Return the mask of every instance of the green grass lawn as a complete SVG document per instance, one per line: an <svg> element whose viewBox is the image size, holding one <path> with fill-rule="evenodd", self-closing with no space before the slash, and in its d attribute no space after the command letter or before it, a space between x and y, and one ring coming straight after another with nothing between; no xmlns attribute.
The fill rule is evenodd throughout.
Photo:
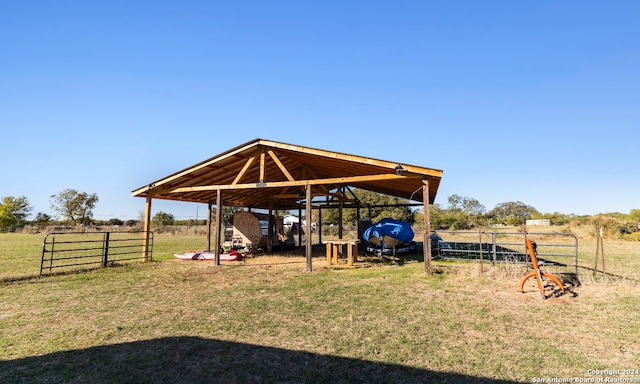
<svg viewBox="0 0 640 384"><path fill-rule="evenodd" d="M75 274L56 275L0 283L0 383L93 382L97 383L220 382L344 383L365 382L532 382L534 378L599 378L588 373L590 369L640 369L640 287L635 282L585 279L580 286L569 286L567 294L543 300L532 285L520 294L518 283L525 271L519 266L485 266L481 274L478 264L438 263L432 276L426 276L422 262L361 264L359 268L325 268L323 257L314 258L314 272L305 272L305 257L257 257L246 262L216 266L210 261L171 261L173 251L202 247L202 237L173 237L156 236L153 263L138 263ZM2 276L30 273L33 263L39 269L38 247L30 245L29 235L0 235ZM18 248L35 249L36 257L29 261L9 257ZM4 271L18 264L22 271ZM23 245L4 246L15 241ZM623 377L640 379L634 374Z"/></svg>

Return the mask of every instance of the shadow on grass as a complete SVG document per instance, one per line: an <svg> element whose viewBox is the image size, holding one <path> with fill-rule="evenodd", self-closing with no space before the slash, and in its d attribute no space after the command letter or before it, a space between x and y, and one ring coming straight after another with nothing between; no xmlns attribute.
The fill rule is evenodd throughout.
<svg viewBox="0 0 640 384"><path fill-rule="evenodd" d="M478 383L509 383L485 378L440 372L382 363L239 343L194 337L171 337L158 339L102 346L79 350L66 351L7 361L0 361L0 382L5 383L253 383L423 383L429 382Z"/></svg>

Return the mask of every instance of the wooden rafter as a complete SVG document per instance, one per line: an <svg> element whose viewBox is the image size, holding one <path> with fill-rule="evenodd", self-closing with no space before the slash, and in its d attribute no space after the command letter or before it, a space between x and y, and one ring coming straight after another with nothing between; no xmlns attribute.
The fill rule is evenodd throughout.
<svg viewBox="0 0 640 384"><path fill-rule="evenodd" d="M313 195L328 194L341 185L354 187L395 196L412 197L421 184L420 178L430 180L430 202L433 202L442 176L442 171L400 163L276 142L268 140L257 139L132 191L133 196L184 201L211 202L215 200L217 190L227 190L231 193L225 194L225 203L232 202L243 206L266 207L267 203L275 198L283 204L292 204L307 185L314 185ZM397 173L403 177L378 176ZM416 194L418 201L424 194ZM233 195L240 192L247 195Z"/></svg>
<svg viewBox="0 0 640 384"><path fill-rule="evenodd" d="M232 185L236 185L242 178L245 175L249 168L255 160L257 156L253 156L253 157L248 158L243 167L231 184Z"/></svg>
<svg viewBox="0 0 640 384"><path fill-rule="evenodd" d="M303 173L309 173L310 178L317 179L317 175L313 171L312 169L305 165L303 168ZM328 195L329 193L329 191L325 185L320 185L320 188L323 193Z"/></svg>
<svg viewBox="0 0 640 384"><path fill-rule="evenodd" d="M268 152L267 152L285 176L289 181L295 181L295 180L284 165L282 163L277 156L273 151L274 150L268 150Z"/></svg>
<svg viewBox="0 0 640 384"><path fill-rule="evenodd" d="M316 179L301 180L281 182L274 182L264 183L259 186L253 183L247 184L225 185L217 185L201 186L174 188L170 193L179 193L205 191L237 189L251 189L269 187L288 187L295 186L318 185L356 183L370 181L395 180L402 180L410 178L421 178L421 175L410 175L408 176L392 174L380 174L376 175L372 175Z"/></svg>
<svg viewBox="0 0 640 384"><path fill-rule="evenodd" d="M372 166L386 167L389 163L387 161L375 159L354 155L342 153L338 153L319 149L312 148L266 140L262 140L264 145L279 149L288 150L315 156L321 156L327 158L331 158L354 162L357 163L365 163ZM403 164L404 171L410 172L425 173L431 176L440 177L442 176L442 172L437 170L420 167L416 167L411 165Z"/></svg>

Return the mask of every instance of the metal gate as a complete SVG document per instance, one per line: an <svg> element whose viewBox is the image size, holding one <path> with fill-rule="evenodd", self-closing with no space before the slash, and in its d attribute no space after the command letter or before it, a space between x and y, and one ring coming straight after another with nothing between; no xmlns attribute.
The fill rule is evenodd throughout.
<svg viewBox="0 0 640 384"><path fill-rule="evenodd" d="M77 270L111 266L117 263L142 259L142 255L146 232L141 231L133 232L54 232L46 234L43 243L40 274L66 270ZM153 233L149 232L148 258L152 261Z"/></svg>
<svg viewBox="0 0 640 384"><path fill-rule="evenodd" d="M533 240L537 243L538 262L542 265L552 265L574 270L577 275L578 263L578 241L576 236L572 234L544 232L521 232L459 231L439 231L434 232L438 237L432 237L432 254L434 258L457 260L478 260L489 261L493 263L525 263L530 262L526 247L526 238Z"/></svg>

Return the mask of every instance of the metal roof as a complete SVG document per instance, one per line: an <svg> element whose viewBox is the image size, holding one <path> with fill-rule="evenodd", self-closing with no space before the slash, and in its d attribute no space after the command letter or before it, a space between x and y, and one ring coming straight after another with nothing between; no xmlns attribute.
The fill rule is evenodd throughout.
<svg viewBox="0 0 640 384"><path fill-rule="evenodd" d="M429 181L429 204L434 202L443 171L430 168L289 144L261 139L256 139L132 191L132 196L202 203L215 203L218 192L222 192L222 203L226 206L284 209L299 207L304 197L305 186L312 185L313 196L330 195L333 190L342 186L348 186L373 191L416 201L423 201L423 194L418 192L423 185L423 179Z"/></svg>

